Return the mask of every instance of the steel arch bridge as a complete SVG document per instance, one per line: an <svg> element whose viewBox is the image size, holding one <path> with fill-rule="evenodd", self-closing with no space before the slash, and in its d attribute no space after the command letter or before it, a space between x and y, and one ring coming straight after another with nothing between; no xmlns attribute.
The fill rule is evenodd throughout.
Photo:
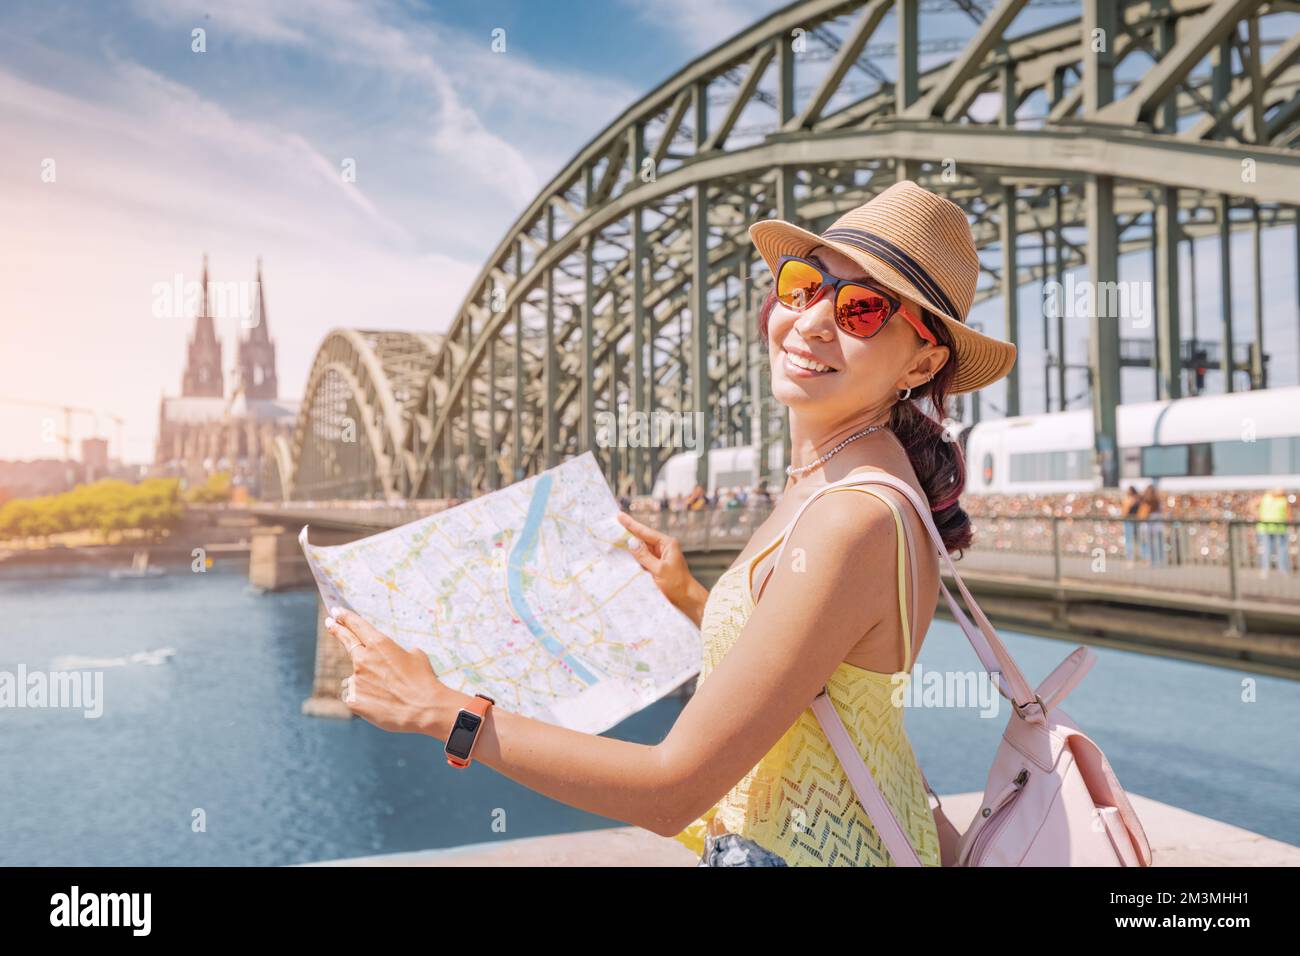
<svg viewBox="0 0 1300 956"><path fill-rule="evenodd" d="M774 13L701 56L629 108L579 151L518 218L485 263L447 332L440 336L334 330L320 347L292 442L270 459L285 497L463 497L526 476L590 448L618 489L644 493L671 447L630 448L604 434L620 413L666 412L689 419L706 448L756 443L764 453L789 445L767 387L766 352L753 317L770 283L745 231L758 218L781 217L817 231L901 177L951 196L969 214L983 264L977 301L1000 296L1006 336L1018 341L1023 324L1013 291L1085 264L1094 283L1118 282L1120 254L1149 251L1155 292L1155 348L1135 358L1122 346L1117 318L1090 317L1088 366L1099 466L1109 485L1118 478L1114 439L1121 363L1151 366L1162 398L1182 395L1188 354L1180 312L1180 250L1202 236L1218 236L1220 277L1231 282L1230 233L1254 231L1256 303L1260 302L1260 229L1296 222L1300 187L1300 3L1253 0L1000 0L803 0ZM1225 387L1267 384L1260 309L1249 345L1234 341L1230 295L1214 306ZM1019 372L1007 382L1006 413L1020 413ZM1063 399L1065 360L1053 365ZM708 457L699 455L698 478L707 483Z"/></svg>

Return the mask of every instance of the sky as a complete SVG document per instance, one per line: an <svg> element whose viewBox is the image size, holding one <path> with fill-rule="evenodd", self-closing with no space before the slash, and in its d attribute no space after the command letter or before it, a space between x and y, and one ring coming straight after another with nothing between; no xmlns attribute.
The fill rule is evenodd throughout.
<svg viewBox="0 0 1300 956"><path fill-rule="evenodd" d="M178 393L192 314L157 307L158 285L197 282L206 252L214 282L252 282L261 256L268 325L276 345L282 397L299 399L320 340L334 326L438 331L447 327L482 263L536 193L574 154L630 104L693 58L783 3L766 0L613 0L609 2L446 2L310 0L126 0L74 3L10 0L0 7L0 378L0 458L59 457L60 412L11 402L52 402L97 410L74 418L74 437L100 432L117 444L112 416L121 416L127 461L150 461L161 395ZM218 322L230 369L239 319L233 314ZM505 52L491 49L497 30L504 30ZM204 52L195 52L194 29L202 29Z"/></svg>
<svg viewBox="0 0 1300 956"><path fill-rule="evenodd" d="M447 327L483 262L540 188L619 113L695 57L782 5L784 0L492 0L472 3L405 0L83 0L6 0L0 14L0 458L59 457L60 413L18 402L67 404L96 410L73 418L74 438L103 433L119 455L113 415L122 417L126 461L151 461L160 397L178 393L193 312L159 307L158 287L197 282L206 253L214 282L252 282L260 256L270 332L276 343L281 397L300 399L316 349L330 328L347 327L439 331ZM1266 325L1276 384L1293 384L1300 373L1294 234L1290 229L1266 235ZM1021 289L1023 412L1042 410L1040 291L1030 285ZM1251 339L1250 236L1235 237L1233 299L1238 342ZM1198 247L1197 280L1203 328L1218 311L1217 257L1212 240ZM1151 373L1124 370L1125 401L1153 398ZM1000 302L992 299L970 316L992 334L1003 334ZM1081 362L1086 350L1086 320L1067 327L1069 359ZM229 315L218 322L230 370L240 321ZM1149 260L1140 255L1121 265L1121 279L1149 279ZM985 415L1006 407L1000 384L986 391ZM972 24L939 22L936 35L970 35ZM1081 375L1069 390L1086 405Z"/></svg>

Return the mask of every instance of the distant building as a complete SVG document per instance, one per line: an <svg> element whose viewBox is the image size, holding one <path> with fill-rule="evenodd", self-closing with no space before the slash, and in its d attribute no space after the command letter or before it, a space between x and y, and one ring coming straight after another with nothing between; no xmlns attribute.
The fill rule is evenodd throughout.
<svg viewBox="0 0 1300 956"><path fill-rule="evenodd" d="M81 440L81 458L84 480L91 483L110 474L109 452L109 445L107 439L95 437Z"/></svg>
<svg viewBox="0 0 1300 956"><path fill-rule="evenodd" d="M223 352L211 308L207 262L204 258L202 302L188 346L181 396L161 399L154 473L183 478L191 485L200 483L213 473L230 471L236 485L245 487L256 497L263 460L278 437L290 437L296 420L299 402L279 399L274 344L270 337L260 259L258 265L253 324L247 335L237 343L236 364L227 390L223 366Z"/></svg>
<svg viewBox="0 0 1300 956"><path fill-rule="evenodd" d="M26 498L58 494L69 491L78 485L91 483L106 478L133 480L137 477L130 468L110 461L108 439L94 437L81 440L81 460L47 459L24 460L0 460L0 504L9 499Z"/></svg>

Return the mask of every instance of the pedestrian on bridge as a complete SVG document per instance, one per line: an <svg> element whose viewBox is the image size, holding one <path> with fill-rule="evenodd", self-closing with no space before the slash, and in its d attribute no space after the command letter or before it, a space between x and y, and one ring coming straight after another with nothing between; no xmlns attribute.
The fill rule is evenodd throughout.
<svg viewBox="0 0 1300 956"><path fill-rule="evenodd" d="M1156 490L1154 481L1144 489L1135 515L1140 523L1140 546L1143 560L1153 566L1163 565L1164 547L1163 523L1160 519L1162 505L1160 497Z"/></svg>
<svg viewBox="0 0 1300 956"><path fill-rule="evenodd" d="M1277 555L1277 569L1283 573L1290 573L1289 541L1289 523L1291 519L1290 501L1282 488L1274 488L1263 495L1258 504L1256 529L1259 542L1260 567L1261 575L1267 575L1272 563L1273 555Z"/></svg>
<svg viewBox="0 0 1300 956"><path fill-rule="evenodd" d="M1126 560L1130 562L1133 560L1137 526L1136 519L1141 502L1141 497L1135 485L1130 485L1125 494L1121 507L1123 515L1124 545Z"/></svg>

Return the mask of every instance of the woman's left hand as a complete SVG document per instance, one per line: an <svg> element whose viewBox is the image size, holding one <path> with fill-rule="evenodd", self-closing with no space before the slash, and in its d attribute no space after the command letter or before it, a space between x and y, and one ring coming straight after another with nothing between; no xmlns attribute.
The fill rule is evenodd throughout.
<svg viewBox="0 0 1300 956"><path fill-rule="evenodd" d="M354 612L346 609L333 608L325 622L327 630L343 643L351 656L354 674L343 681L341 698L352 712L384 730L402 733L430 733L434 729L438 703L447 689L438 678L427 655L422 651L403 648Z"/></svg>

